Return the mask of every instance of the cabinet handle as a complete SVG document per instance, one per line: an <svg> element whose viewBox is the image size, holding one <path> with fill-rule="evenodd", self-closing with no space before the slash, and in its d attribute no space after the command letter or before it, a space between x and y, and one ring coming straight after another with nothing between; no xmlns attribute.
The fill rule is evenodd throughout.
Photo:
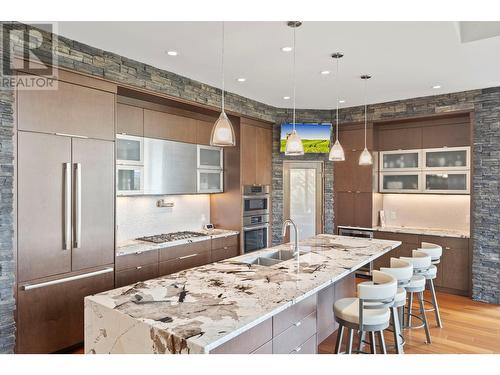
<svg viewBox="0 0 500 375"><path fill-rule="evenodd" d="M302 348L300 347L295 348L292 352L293 352L297 353L301 351Z"/></svg>
<svg viewBox="0 0 500 375"><path fill-rule="evenodd" d="M61 133L56 132L55 135L69 137L75 138L88 139L88 136L76 135L75 134Z"/></svg>
<svg viewBox="0 0 500 375"><path fill-rule="evenodd" d="M452 248L448 247L445 246L446 251L447 250L452 250L450 249Z"/></svg>
<svg viewBox="0 0 500 375"><path fill-rule="evenodd" d="M74 230L75 234L74 243L74 248L81 248L81 163L75 163L75 192L74 213L75 217L74 222Z"/></svg>
<svg viewBox="0 0 500 375"><path fill-rule="evenodd" d="M44 282L36 284L26 285L21 288L26 291L40 288L44 287L63 283L72 281L91 277L107 273L113 272L115 270L112 268L105 268L105 269L93 272L82 274L61 279Z"/></svg>
<svg viewBox="0 0 500 375"><path fill-rule="evenodd" d="M298 327L302 324L301 321L297 321L299 322L294 323L294 326L297 327Z"/></svg>
<svg viewBox="0 0 500 375"><path fill-rule="evenodd" d="M69 250L71 246L71 193L71 163L63 163L64 175L64 237L63 250Z"/></svg>
<svg viewBox="0 0 500 375"><path fill-rule="evenodd" d="M142 269L142 266L137 266L136 269L138 270Z"/></svg>
<svg viewBox="0 0 500 375"><path fill-rule="evenodd" d="M142 254L142 251L136 251L135 254L138 255Z"/></svg>
<svg viewBox="0 0 500 375"><path fill-rule="evenodd" d="M180 260L181 260L197 256L199 254L192 254L190 255L184 256L177 258Z"/></svg>
<svg viewBox="0 0 500 375"><path fill-rule="evenodd" d="M228 246L224 246L224 250L227 250L228 248Z"/></svg>

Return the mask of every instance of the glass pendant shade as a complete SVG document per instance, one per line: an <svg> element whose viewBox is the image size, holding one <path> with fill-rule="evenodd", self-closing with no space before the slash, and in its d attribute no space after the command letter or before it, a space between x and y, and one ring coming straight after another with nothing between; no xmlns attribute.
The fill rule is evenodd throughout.
<svg viewBox="0 0 500 375"><path fill-rule="evenodd" d="M329 160L332 161L344 161L345 159L345 154L343 149L340 143L337 139L332 147L331 147L329 155Z"/></svg>
<svg viewBox="0 0 500 375"><path fill-rule="evenodd" d="M364 165L372 165L373 163L372 155L371 154L366 147L365 147L359 158L359 165L363 166Z"/></svg>
<svg viewBox="0 0 500 375"><path fill-rule="evenodd" d="M304 150L303 146L302 141L295 129L294 129L287 139L285 149L285 155L291 155L293 156L304 155Z"/></svg>
<svg viewBox="0 0 500 375"><path fill-rule="evenodd" d="M235 140L235 136L233 127L229 119L223 110L220 115L213 127L210 140L210 144L213 146L225 147L228 146L235 146L236 142Z"/></svg>

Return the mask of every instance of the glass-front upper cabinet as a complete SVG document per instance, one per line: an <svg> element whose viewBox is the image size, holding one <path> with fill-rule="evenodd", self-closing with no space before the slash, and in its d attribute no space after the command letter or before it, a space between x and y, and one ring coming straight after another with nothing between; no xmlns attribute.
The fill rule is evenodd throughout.
<svg viewBox="0 0 500 375"><path fill-rule="evenodd" d="M143 167L139 166L134 166L118 165L116 171L116 192L118 196L127 195L142 195L144 190L144 171Z"/></svg>
<svg viewBox="0 0 500 375"><path fill-rule="evenodd" d="M440 171L426 172L424 173L425 185L424 191L428 193L452 193L465 194L470 192L470 184L469 171L446 171Z"/></svg>
<svg viewBox="0 0 500 375"><path fill-rule="evenodd" d="M424 149L423 152L426 169L445 170L462 170L470 168L469 162L470 158L470 147L454 147L450 148Z"/></svg>
<svg viewBox="0 0 500 375"><path fill-rule="evenodd" d="M421 168L421 150L399 150L395 151L386 151L380 152L380 171L398 171L407 170L405 171L417 170Z"/></svg>
<svg viewBox="0 0 500 375"><path fill-rule="evenodd" d="M203 169L223 169L223 152L222 148L218 147L207 146L201 145L197 145L198 159L198 168Z"/></svg>
<svg viewBox="0 0 500 375"><path fill-rule="evenodd" d="M120 135L116 135L116 164L137 165L143 165L144 157L143 146L144 144L143 137L132 136L128 135L122 135L118 134Z"/></svg>
<svg viewBox="0 0 500 375"><path fill-rule="evenodd" d="M380 183L380 192L411 192L415 193L421 191L421 172L386 172L381 174Z"/></svg>
<svg viewBox="0 0 500 375"><path fill-rule="evenodd" d="M199 169L197 177L197 193L216 193L223 192L223 170L203 170Z"/></svg>

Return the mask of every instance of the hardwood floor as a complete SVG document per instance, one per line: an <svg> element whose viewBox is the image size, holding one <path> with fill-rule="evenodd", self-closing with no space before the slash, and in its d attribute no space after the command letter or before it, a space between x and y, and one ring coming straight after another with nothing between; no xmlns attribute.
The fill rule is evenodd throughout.
<svg viewBox="0 0 500 375"><path fill-rule="evenodd" d="M431 326L431 332L432 344L425 344L425 333L423 329L408 330L404 332L406 343L404 349L406 354L457 354L466 353L481 354L500 353L500 306L477 302L465 297L442 293L438 293L438 299L440 306L443 328L437 328L433 312L427 312L428 320ZM335 345L336 334L334 333L319 345L319 354L333 353ZM390 332L386 332L385 336L388 347L394 343ZM68 352L72 354L83 354L83 347L79 347ZM391 353L394 350L387 348ZM430 296L426 295L428 301Z"/></svg>
<svg viewBox="0 0 500 375"><path fill-rule="evenodd" d="M483 354L500 353L500 306L473 301L469 298L439 292L437 296L440 308L443 328L438 328L435 323L434 312L426 312L430 327L432 344L425 344L425 333L423 329L405 330L404 334L406 342L404 349L406 354L460 354L464 353L475 354ZM319 345L319 354L333 353L335 345L336 333L334 333ZM392 345L394 341L390 332L386 332L385 337L387 345ZM429 300L430 295L426 295L425 299ZM391 348L389 352L395 352Z"/></svg>

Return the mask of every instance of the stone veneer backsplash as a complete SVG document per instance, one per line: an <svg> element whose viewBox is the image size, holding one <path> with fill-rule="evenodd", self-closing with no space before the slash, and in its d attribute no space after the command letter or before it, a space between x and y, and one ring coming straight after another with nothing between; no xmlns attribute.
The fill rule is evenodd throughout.
<svg viewBox="0 0 500 375"><path fill-rule="evenodd" d="M472 188L473 198L473 214L471 219L473 231L473 262L472 271L474 299L494 303L500 303L500 290L498 281L500 276L500 87L496 87L470 91L374 104L369 106L369 119L376 120L403 118L464 110L474 110L475 114L473 178ZM59 36L57 46L46 54L54 52L58 55L60 67L159 93L166 94L201 104L218 107L220 103L220 89L178 75L173 73ZM13 119L14 97L11 92L1 89L0 94L0 216L0 352L12 352L14 344L14 314L15 304L13 298L15 268L14 261L12 212L13 208ZM278 125L285 119L290 119L289 111L277 108L227 92L226 105L229 110L248 116L276 123L273 133L273 203L274 214L273 223L279 223L282 218L283 187L280 167L284 157L278 150ZM333 163L325 162L325 219L324 232L333 231ZM298 121L330 121L331 111L315 110L299 110ZM363 107L343 108L340 113L341 123L362 120ZM324 155L318 159L306 154L302 160L325 160ZM277 241L276 227L273 231L273 240Z"/></svg>

